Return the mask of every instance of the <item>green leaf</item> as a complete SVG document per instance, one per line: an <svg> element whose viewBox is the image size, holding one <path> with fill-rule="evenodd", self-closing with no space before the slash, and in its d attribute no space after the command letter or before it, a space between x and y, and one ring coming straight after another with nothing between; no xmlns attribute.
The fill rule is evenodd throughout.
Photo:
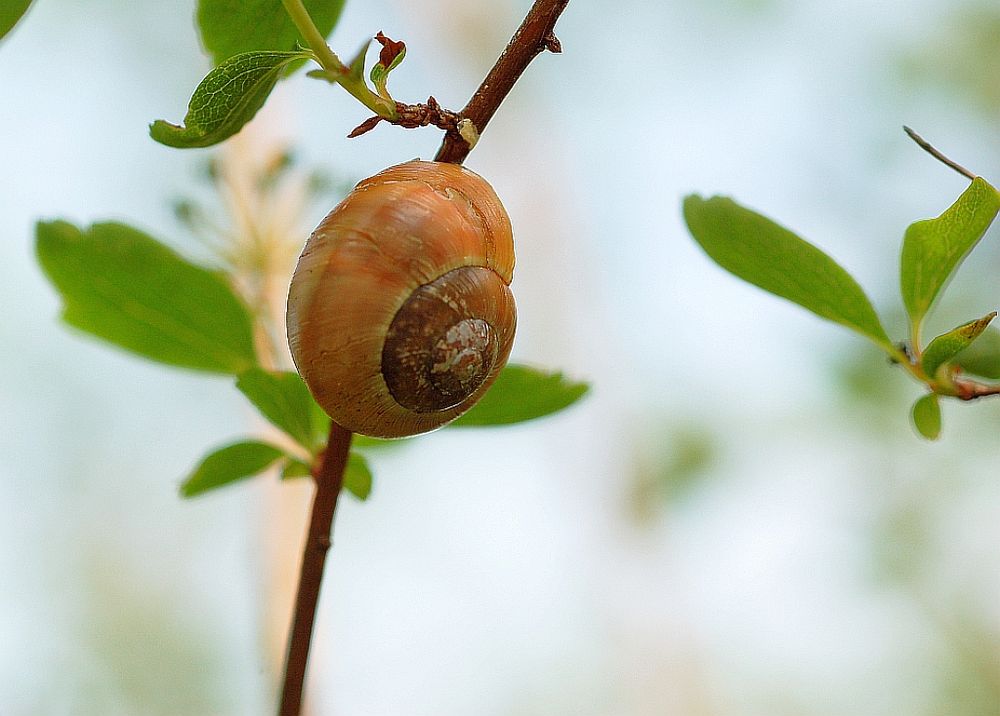
<svg viewBox="0 0 1000 716"><path fill-rule="evenodd" d="M319 437L321 442L325 445L330 429L331 422L330 418L319 404L314 400L310 393L311 407L311 420L314 430Z"/></svg>
<svg viewBox="0 0 1000 716"><path fill-rule="evenodd" d="M352 450L349 454L344 474L343 487L361 501L365 501L371 493L373 481L373 476L364 456ZM311 476L310 466L301 461L293 458L289 458L282 472L282 480Z"/></svg>
<svg viewBox="0 0 1000 716"><path fill-rule="evenodd" d="M352 438L351 445L352 449L356 448L364 450L373 449L381 450L386 449L394 449L411 442L413 440L418 439L422 436L413 436L409 438L397 439L385 439L356 434Z"/></svg>
<svg viewBox="0 0 1000 716"><path fill-rule="evenodd" d="M198 0L197 18L203 44L212 56L215 66L234 55L257 50L295 51L302 39L280 0ZM336 25L344 5L344 0L304 0L304 5L323 37L328 37Z"/></svg>
<svg viewBox="0 0 1000 716"><path fill-rule="evenodd" d="M311 469L309 465L302 461L294 458L288 458L281 472L281 479L285 480L311 476Z"/></svg>
<svg viewBox="0 0 1000 716"><path fill-rule="evenodd" d="M376 63L372 68L370 74L370 78L375 87L376 91L382 96L386 98L390 98L387 88L387 79L388 73L383 65Z"/></svg>
<svg viewBox="0 0 1000 716"><path fill-rule="evenodd" d="M921 220L909 226L904 237L901 256L901 286L902 298L914 326L919 325L943 287L964 258L978 242L1000 210L1000 194L983 179L977 177L952 206L935 219Z"/></svg>
<svg viewBox="0 0 1000 716"><path fill-rule="evenodd" d="M223 141L234 135L256 115L273 89L283 70L289 63L314 56L310 52L255 51L233 56L211 71L197 87L191 98L183 127L157 119L150 127L150 134L153 139L165 145L178 148L206 147Z"/></svg>
<svg viewBox="0 0 1000 716"><path fill-rule="evenodd" d="M372 39L368 39L361 47L354 57L347 63L345 71L330 71L320 68L307 72L307 77L324 80L332 84L342 83L345 87L354 86L364 86L364 69L368 50Z"/></svg>
<svg viewBox="0 0 1000 716"><path fill-rule="evenodd" d="M283 453L279 448L258 441L245 441L233 444L214 451L205 457L198 466L181 485L180 492L183 497L192 497L239 480L256 475L262 472L282 457Z"/></svg>
<svg viewBox="0 0 1000 716"><path fill-rule="evenodd" d="M291 372L271 372L256 367L241 373L236 382L237 387L272 424L281 429L313 455L322 447L330 421L320 422L315 421L317 406L308 389L298 374Z"/></svg>
<svg viewBox="0 0 1000 716"><path fill-rule="evenodd" d="M933 339L924 350L921 360L922 368L928 376L933 378L937 373L938 369L968 347L978 338L997 315L995 311L984 317L959 326Z"/></svg>
<svg viewBox="0 0 1000 716"><path fill-rule="evenodd" d="M371 493L373 477L366 460L361 454L352 451L349 455L345 470L343 486L360 501L365 501Z"/></svg>
<svg viewBox="0 0 1000 716"><path fill-rule="evenodd" d="M349 72L350 77L357 81L362 81L364 74L364 69L367 53L372 40L368 39L362 46L353 58L348 64Z"/></svg>
<svg viewBox="0 0 1000 716"><path fill-rule="evenodd" d="M14 26L27 10L32 0L4 0L3 4L0 4L0 38L3 38Z"/></svg>
<svg viewBox="0 0 1000 716"><path fill-rule="evenodd" d="M939 437L941 429L941 416L938 396L932 392L918 399L912 407L911 416L914 427L924 437L933 441Z"/></svg>
<svg viewBox="0 0 1000 716"><path fill-rule="evenodd" d="M589 384L569 381L560 373L549 373L519 365L508 365L501 372L493 385L476 405L449 425L455 427L489 426L518 423L542 417L559 411L573 404L588 392Z"/></svg>
<svg viewBox="0 0 1000 716"><path fill-rule="evenodd" d="M256 364L250 314L221 275L194 264L137 229L119 223L98 223L83 231L64 221L38 222L36 249L42 268L63 297L63 320L75 327L149 359L180 367L226 374L238 374Z"/></svg>
<svg viewBox="0 0 1000 716"><path fill-rule="evenodd" d="M964 372L989 379L1000 380L1000 331L991 327L984 331L981 336L955 357L952 362Z"/></svg>
<svg viewBox="0 0 1000 716"><path fill-rule="evenodd" d="M771 293L796 303L822 317L856 330L882 348L892 353L894 349L876 312L863 290L851 275L826 254L787 229L725 197L702 198L696 195L685 197L683 205L684 218L693 237L716 263L734 275Z"/></svg>

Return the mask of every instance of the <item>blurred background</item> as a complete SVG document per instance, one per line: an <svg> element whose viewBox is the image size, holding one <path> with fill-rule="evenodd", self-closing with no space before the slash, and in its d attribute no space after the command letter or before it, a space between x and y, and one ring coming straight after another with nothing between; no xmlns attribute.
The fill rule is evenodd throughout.
<svg viewBox="0 0 1000 716"><path fill-rule="evenodd" d="M919 389L858 337L728 276L701 253L681 223L679 205L685 193L728 194L797 231L838 259L866 288L895 337L903 334L896 276L900 240L909 222L941 213L967 185L904 137L904 122L994 184L1000 179L1000 6L988 0L852 2L573 0L556 28L565 53L538 57L467 160L502 196L516 228L519 326L513 358L593 382L593 392L576 408L538 423L489 431L446 431L372 455L376 486L368 503L342 500L323 590L308 688L310 713L361 716L829 716L1000 715L1000 401L944 405L944 436L934 444L915 437L906 414ZM440 133L381 127L357 140L344 138L368 113L340 90L298 76L281 84L264 113L227 149L176 151L147 138L149 121L182 118L190 93L208 69L193 24L194 2L40 0L0 46L0 455L0 714L243 715L273 712L310 489L268 476L188 502L177 497L178 482L210 447L265 430L228 380L161 368L68 330L58 320L59 302L33 257L33 224L39 218L128 221L198 258L206 249L177 218L177 202L196 201L225 218L227 205L205 178L210 159L244 176L287 149L297 158L282 220L294 251L352 183L398 161L434 155ZM347 56L378 29L408 44L407 60L391 77L396 97L461 108L526 12L529 0L350 0L330 44ZM955 280L929 327L942 330L999 307L1000 232L995 225Z"/></svg>

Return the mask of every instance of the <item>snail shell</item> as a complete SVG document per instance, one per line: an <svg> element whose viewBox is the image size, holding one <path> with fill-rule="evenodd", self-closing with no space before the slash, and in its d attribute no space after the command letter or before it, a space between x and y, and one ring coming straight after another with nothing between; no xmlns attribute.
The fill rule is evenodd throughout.
<svg viewBox="0 0 1000 716"><path fill-rule="evenodd" d="M356 433L388 438L412 435L438 428L467 411L486 391L507 360L513 341L517 313L509 287L514 267L513 240L509 218L494 191L483 178L459 165L412 160L385 170L361 182L320 224L307 241L291 281L287 312L288 339L295 364L315 398L336 423Z"/></svg>

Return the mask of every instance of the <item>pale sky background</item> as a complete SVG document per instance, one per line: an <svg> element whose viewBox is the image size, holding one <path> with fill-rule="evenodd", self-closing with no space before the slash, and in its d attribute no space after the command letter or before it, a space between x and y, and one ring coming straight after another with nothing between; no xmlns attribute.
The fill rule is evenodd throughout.
<svg viewBox="0 0 1000 716"><path fill-rule="evenodd" d="M932 445L913 435L906 412L920 390L857 337L726 275L700 252L680 221L680 200L687 193L727 194L793 228L835 257L865 286L895 337L900 335L896 258L906 224L941 212L966 182L919 151L900 130L905 122L995 184L1000 178L998 51L979 36L1000 24L1000 11L990 2L723 0L673 2L572 0L557 28L565 53L540 56L490 125L467 165L491 181L515 223L519 330L513 358L593 382L587 401L545 422L502 430L441 433L373 459L376 487L368 503L342 500L322 598L309 683L313 716L800 716L997 715L1000 690L1000 484L997 477L1000 402L944 406L944 437ZM194 3L40 0L0 46L0 307L0 713L11 716L271 714L277 677L267 630L287 625L281 574L297 568L305 526L307 485L276 485L272 475L187 503L176 495L181 478L208 449L262 429L229 381L162 368L73 333L58 321L59 302L33 258L33 223L40 218L128 221L186 250L196 248L170 212L177 196L211 197L194 178L209 152L168 150L147 138L149 121L182 118L190 93L207 69L192 22ZM408 43L407 60L391 79L397 97L461 107L523 16L529 2L350 1L330 44L345 56L379 29ZM282 84L258 122L292 141L303 163L349 181L436 149L439 133L382 127L355 141L343 136L367 115L346 93L300 76ZM996 226L954 282L932 326L942 329L998 308ZM304 232L330 208L315 207Z"/></svg>

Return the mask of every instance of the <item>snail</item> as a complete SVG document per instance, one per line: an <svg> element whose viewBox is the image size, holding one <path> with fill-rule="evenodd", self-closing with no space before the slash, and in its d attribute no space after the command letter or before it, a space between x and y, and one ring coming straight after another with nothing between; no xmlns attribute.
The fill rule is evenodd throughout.
<svg viewBox="0 0 1000 716"><path fill-rule="evenodd" d="M322 221L306 242L291 280L287 309L288 340L295 366L320 406L341 426L353 432L383 438L405 437L440 428L472 407L491 385L509 357L516 324L516 308L509 288L514 268L513 238L509 217L492 188L482 177L459 165L415 160L389 168L359 183Z"/></svg>

